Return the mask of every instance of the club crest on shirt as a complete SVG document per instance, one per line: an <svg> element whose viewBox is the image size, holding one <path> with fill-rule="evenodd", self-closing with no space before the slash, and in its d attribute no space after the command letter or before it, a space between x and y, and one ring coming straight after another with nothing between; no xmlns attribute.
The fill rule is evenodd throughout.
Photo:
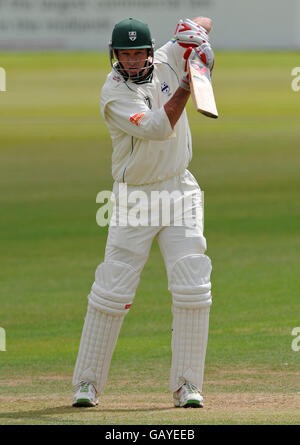
<svg viewBox="0 0 300 445"><path fill-rule="evenodd" d="M121 80L120 76L116 75L114 75L113 80L117 82L117 83L121 82Z"/></svg>
<svg viewBox="0 0 300 445"><path fill-rule="evenodd" d="M170 88L166 82L162 82L161 85L161 90L164 94L168 94L170 92Z"/></svg>
<svg viewBox="0 0 300 445"><path fill-rule="evenodd" d="M135 41L137 37L137 32L135 31L129 31L128 34L129 34L129 38L131 41Z"/></svg>

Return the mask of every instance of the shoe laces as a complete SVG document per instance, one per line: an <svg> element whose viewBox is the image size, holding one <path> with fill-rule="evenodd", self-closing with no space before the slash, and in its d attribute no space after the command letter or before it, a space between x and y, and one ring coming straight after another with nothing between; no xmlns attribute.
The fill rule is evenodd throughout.
<svg viewBox="0 0 300 445"><path fill-rule="evenodd" d="M90 384L93 390L95 388L88 382L81 381L78 385L77 388L80 389L80 392L88 392L89 390L89 388Z"/></svg>
<svg viewBox="0 0 300 445"><path fill-rule="evenodd" d="M82 382L80 386L82 391L88 391L89 387L89 383L86 382Z"/></svg>
<svg viewBox="0 0 300 445"><path fill-rule="evenodd" d="M195 385L190 382L186 382L185 384L186 388L189 392L199 392L199 390Z"/></svg>

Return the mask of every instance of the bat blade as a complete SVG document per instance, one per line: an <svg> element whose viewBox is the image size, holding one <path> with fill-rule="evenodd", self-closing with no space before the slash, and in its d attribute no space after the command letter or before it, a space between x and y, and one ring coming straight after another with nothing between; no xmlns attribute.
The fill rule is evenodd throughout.
<svg viewBox="0 0 300 445"><path fill-rule="evenodd" d="M191 93L195 108L199 112L200 112L206 116L213 118L218 118L218 112L216 106L213 89L211 82L210 70L199 60L190 60L189 63L190 81Z"/></svg>

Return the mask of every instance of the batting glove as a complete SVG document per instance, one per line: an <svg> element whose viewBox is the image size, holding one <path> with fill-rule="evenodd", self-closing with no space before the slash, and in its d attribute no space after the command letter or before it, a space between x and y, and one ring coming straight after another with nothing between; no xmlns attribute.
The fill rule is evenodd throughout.
<svg viewBox="0 0 300 445"><path fill-rule="evenodd" d="M206 66L210 69L210 72L212 72L214 65L214 54L212 49L210 45L206 43L204 43L196 48L188 47L183 56L184 70L184 74L180 82L180 86L185 89L189 91L190 89L190 77L188 65L188 61L189 59L193 60L198 59Z"/></svg>
<svg viewBox="0 0 300 445"><path fill-rule="evenodd" d="M180 82L180 87L188 91L190 91L190 77L188 65L188 61L191 56L193 53L193 48L191 47L189 47L185 52L183 56L184 70L184 74Z"/></svg>
<svg viewBox="0 0 300 445"><path fill-rule="evenodd" d="M189 19L180 20L177 25L175 32L174 37L177 41L178 45L179 45L185 48L193 47L194 48L201 45L203 43L209 43L209 39L208 34L205 28Z"/></svg>
<svg viewBox="0 0 300 445"><path fill-rule="evenodd" d="M194 47L194 51L198 56L201 60L203 64L207 66L210 70L210 72L212 72L214 65L214 53L209 43L202 43L201 45L195 48Z"/></svg>

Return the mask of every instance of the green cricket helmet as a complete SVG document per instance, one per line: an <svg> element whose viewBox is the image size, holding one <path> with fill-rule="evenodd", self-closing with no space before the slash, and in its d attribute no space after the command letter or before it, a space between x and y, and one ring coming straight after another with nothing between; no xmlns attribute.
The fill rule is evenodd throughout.
<svg viewBox="0 0 300 445"><path fill-rule="evenodd" d="M121 21L116 24L113 30L112 34L112 38L109 45L109 49L111 65L113 66L114 52L117 58L118 50L123 49L148 49L148 58L149 56L153 59L154 51L154 41L151 37L150 29L149 29L148 25L140 20L132 18L128 18ZM143 69L151 67L149 65ZM152 61L151 66L153 65L153 60ZM124 74L124 72L120 74Z"/></svg>

